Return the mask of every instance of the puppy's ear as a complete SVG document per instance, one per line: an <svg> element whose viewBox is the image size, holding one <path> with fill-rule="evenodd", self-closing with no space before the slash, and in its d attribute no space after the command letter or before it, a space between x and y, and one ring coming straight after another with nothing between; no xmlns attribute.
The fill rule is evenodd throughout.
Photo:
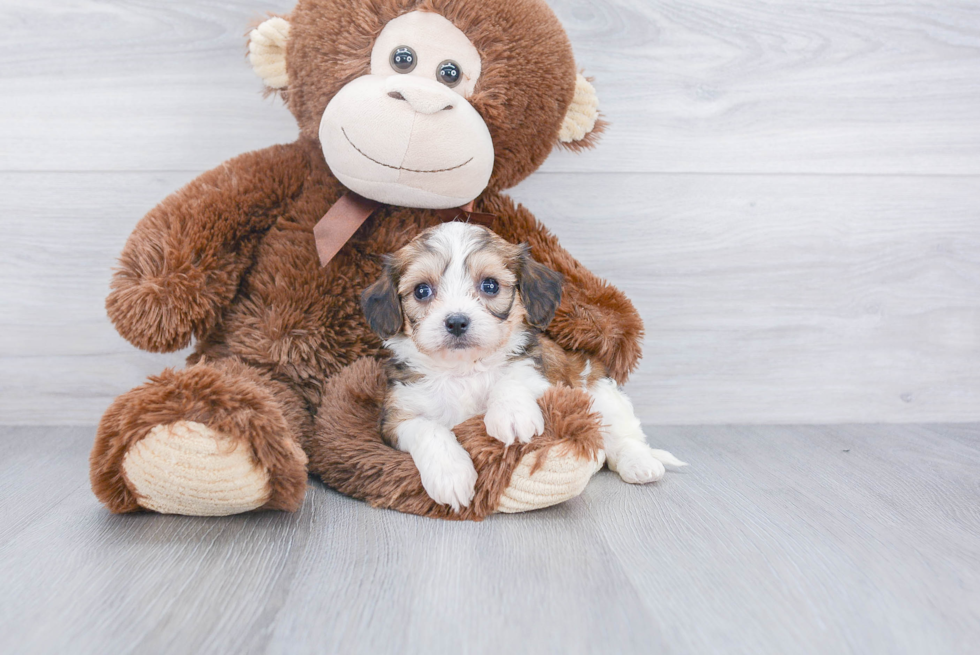
<svg viewBox="0 0 980 655"><path fill-rule="evenodd" d="M562 295L563 275L533 260L526 246L520 257L521 261L518 289L527 314L527 320L530 325L541 330L545 330L552 320L560 304Z"/></svg>
<svg viewBox="0 0 980 655"><path fill-rule="evenodd" d="M383 339L388 339L396 334L401 330L403 323L400 300L397 289L397 273L391 261L386 259L381 277L361 294L361 304L368 323L372 330Z"/></svg>

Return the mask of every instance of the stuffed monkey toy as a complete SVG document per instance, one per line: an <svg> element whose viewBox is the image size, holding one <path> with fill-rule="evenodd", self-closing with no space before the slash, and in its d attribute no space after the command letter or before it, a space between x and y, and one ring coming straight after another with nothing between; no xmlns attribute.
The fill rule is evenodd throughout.
<svg viewBox="0 0 980 655"><path fill-rule="evenodd" d="M535 259L565 276L563 300L546 334L560 346L598 358L617 382L624 383L640 358L643 323L628 298L575 261L531 214L502 193L534 172L557 145L577 151L593 146L602 127L593 87L577 70L567 35L544 0L301 0L289 16L273 17L257 26L249 36L249 61L271 91L280 95L300 125L298 141L241 155L200 176L155 207L138 223L123 250L105 307L117 331L138 348L163 353L196 344L184 370L167 370L116 399L101 420L90 461L93 492L113 512L151 511L192 515L224 515L262 509L295 511L303 501L310 472L338 491L377 506L433 517L479 520L492 513L530 510L578 496L603 461L601 429L585 391L554 387L540 400L546 430L530 442L506 447L487 435L480 416L453 429L472 457L478 473L474 499L458 513L428 498L410 455L382 441L378 417L387 382L378 358L383 346L369 328L359 304L360 293L380 275L384 255L397 250L426 228L451 219L482 221L509 242L528 244Z"/></svg>

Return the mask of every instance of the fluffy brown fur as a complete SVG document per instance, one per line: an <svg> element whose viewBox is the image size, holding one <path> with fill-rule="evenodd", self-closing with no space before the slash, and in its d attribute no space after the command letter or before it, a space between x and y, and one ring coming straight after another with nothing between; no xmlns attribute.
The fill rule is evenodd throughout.
<svg viewBox="0 0 980 655"><path fill-rule="evenodd" d="M295 511L302 502L306 487L306 457L299 444L298 437L310 431L311 418L298 397L287 385L269 379L234 357L210 364L202 362L180 371L166 370L146 383L117 398L101 419L90 461L90 473L93 490L111 511L118 513L139 511L138 497L132 490L123 473L122 463L128 448L144 437L154 426L184 420L201 423L249 446L256 461L269 472L271 493L263 508Z"/></svg>
<svg viewBox="0 0 980 655"><path fill-rule="evenodd" d="M576 71L567 38L545 2L534 0L302 0L290 17L288 104L301 126L298 142L242 155L201 176L160 204L138 224L125 247L105 306L118 332L139 348L159 352L176 350L197 339L187 370L166 372L116 400L104 416L91 457L93 490L112 511L136 511L138 501L120 472L123 454L156 424L194 419L252 446L255 460L270 471L274 492L268 507L296 509L304 484L303 454L294 445L303 443L313 471L342 492L402 511L448 517L448 511L430 505L409 457L382 444L376 414L379 369L371 360L347 367L380 351L380 341L370 330L360 308L359 295L381 272L383 254L398 250L423 229L441 221L437 212L386 206L374 213L325 269L318 262L311 229L345 191L326 166L316 135L316 124L328 100L342 85L368 70L371 44L387 20L417 7L437 9L466 32L480 51L486 65L472 102L490 126L497 155L491 186L476 203L476 210L497 215L493 228L507 241L530 244L535 259L565 276L563 300L546 334L563 348L581 351L603 363L613 378L623 382L639 360L643 325L629 299L574 260L532 215L499 192L535 171L555 144L562 117L573 93ZM597 448L597 429L584 394L565 389L548 393L549 436L505 453L475 418L458 429L480 471L477 500L463 517L477 518L491 511L521 452L567 442L587 454ZM524 50L531 70L510 55L515 47ZM317 431L309 431L318 412Z"/></svg>
<svg viewBox="0 0 980 655"><path fill-rule="evenodd" d="M582 458L595 459L603 445L597 418L589 412L589 400L584 391L563 387L550 389L540 401L545 420L545 432L527 444L515 444L508 448L485 432L482 417L475 417L454 428L454 433L472 458L479 475L474 500L458 514L447 506L435 503L424 490L419 473L409 453L395 450L385 443L378 428L382 404L388 381L382 363L366 357L328 381L324 401L319 410L313 435L303 446L310 455L310 471L320 476L326 484L345 494L368 502L373 506L442 519L479 520L494 512L515 468L525 455L538 452L536 466L542 465L552 450L558 447L569 450Z"/></svg>

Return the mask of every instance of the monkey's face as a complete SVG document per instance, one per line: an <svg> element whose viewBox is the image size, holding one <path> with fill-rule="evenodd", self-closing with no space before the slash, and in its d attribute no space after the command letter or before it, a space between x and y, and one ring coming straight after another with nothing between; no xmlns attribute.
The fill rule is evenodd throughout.
<svg viewBox="0 0 980 655"><path fill-rule="evenodd" d="M485 121L466 99L473 94L481 72L481 58L476 48L462 31L438 13L414 11L389 21L376 40L371 52L370 73L344 85L328 104L320 122L319 135L326 162L340 182L360 195L388 204L437 209L462 206L485 190L494 168L494 146Z"/></svg>
<svg viewBox="0 0 980 655"><path fill-rule="evenodd" d="M593 146L602 127L594 88L577 69L567 36L545 0L300 0L289 15L269 18L249 34L250 62L269 89L281 94L298 121L302 139L318 142L335 177L355 192L384 203L434 209L462 206L486 189L498 191L512 187L538 168L557 144L576 150Z"/></svg>

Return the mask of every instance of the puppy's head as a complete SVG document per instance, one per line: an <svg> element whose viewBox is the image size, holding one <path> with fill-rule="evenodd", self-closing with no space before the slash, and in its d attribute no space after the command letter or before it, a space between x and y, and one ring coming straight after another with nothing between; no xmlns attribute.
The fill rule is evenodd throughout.
<svg viewBox="0 0 980 655"><path fill-rule="evenodd" d="M485 228L468 223L452 222L431 228L386 260L381 278L362 293L362 305L370 327L383 339L388 340L400 334L411 340L420 352L435 358L458 361L479 359L506 346L512 337L526 325L542 330L550 323L561 300L562 276L530 258L528 246L511 244Z"/></svg>

